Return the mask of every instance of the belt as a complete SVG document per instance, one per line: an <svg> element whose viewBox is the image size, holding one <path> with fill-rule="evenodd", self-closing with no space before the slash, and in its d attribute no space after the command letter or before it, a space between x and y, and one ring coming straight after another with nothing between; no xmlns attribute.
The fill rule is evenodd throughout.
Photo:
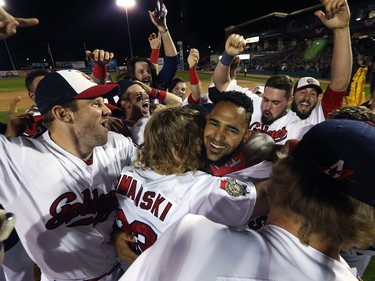
<svg viewBox="0 0 375 281"><path fill-rule="evenodd" d="M117 264L109 271L98 277L90 279L86 279L83 281L98 281L106 276L107 276L111 274L120 267L120 264L119 263Z"/></svg>

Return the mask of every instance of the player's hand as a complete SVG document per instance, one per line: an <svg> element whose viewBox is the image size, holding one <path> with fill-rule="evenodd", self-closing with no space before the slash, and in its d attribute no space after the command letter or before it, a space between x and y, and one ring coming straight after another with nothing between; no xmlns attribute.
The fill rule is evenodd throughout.
<svg viewBox="0 0 375 281"><path fill-rule="evenodd" d="M321 1L325 8L325 13L321 10L314 13L321 21L326 27L332 30L337 29L349 27L350 17L350 12L348 4L346 0L330 0L332 1L325 0L321 0Z"/></svg>
<svg viewBox="0 0 375 281"><path fill-rule="evenodd" d="M0 209L0 243L1 243L7 239L8 239L14 228L15 222L15 218L13 214L11 213L6 212L4 209ZM0 264L2 264L4 257L4 247L0 247Z"/></svg>
<svg viewBox="0 0 375 281"><path fill-rule="evenodd" d="M148 95L151 93L152 89L151 87L144 83L140 81L136 80L137 81L132 81L138 84L146 91Z"/></svg>
<svg viewBox="0 0 375 281"><path fill-rule="evenodd" d="M122 231L118 231L113 235L112 240L112 242L116 250L118 257L122 260L130 264L135 261L135 260L138 256L130 247L128 243L131 242L136 242L136 241L133 235L128 233L129 232Z"/></svg>
<svg viewBox="0 0 375 281"><path fill-rule="evenodd" d="M14 137L22 135L26 128L32 129L32 125L34 121L32 112L25 112L19 113L17 109L17 106L22 97L18 96L11 103L7 121L7 129L5 135L9 137Z"/></svg>
<svg viewBox="0 0 375 281"><path fill-rule="evenodd" d="M160 15L159 15L157 11L148 11L150 18L153 24L157 27L159 31L165 30L167 27L166 17L168 12L166 7L163 2L161 9L160 10ZM158 18L160 17L158 16L162 16L162 18Z"/></svg>
<svg viewBox="0 0 375 281"><path fill-rule="evenodd" d="M190 50L189 55L187 59L189 67L189 68L193 68L196 67L199 61L199 53L198 49L193 48L191 49Z"/></svg>
<svg viewBox="0 0 375 281"><path fill-rule="evenodd" d="M160 49L161 45L161 35L159 31L157 36L155 33L151 33L148 39L150 44L150 48L153 49Z"/></svg>
<svg viewBox="0 0 375 281"><path fill-rule="evenodd" d="M11 213L6 212L6 210L2 209L0 209L0 242L7 240L14 228L15 222L15 218L13 214Z"/></svg>
<svg viewBox="0 0 375 281"><path fill-rule="evenodd" d="M86 52L86 56L90 58L93 62L100 65L104 65L108 64L110 60L114 58L114 53L102 50L96 49L93 51L92 52L87 50Z"/></svg>
<svg viewBox="0 0 375 281"><path fill-rule="evenodd" d="M238 34L231 34L228 38L225 44L225 50L227 54L231 56L235 56L240 54L244 51L246 44L246 42L243 36Z"/></svg>
<svg viewBox="0 0 375 281"><path fill-rule="evenodd" d="M0 7L0 39L4 39L8 37L16 34L18 26L19 27L25 27L37 25L39 23L38 19L34 18L15 18L4 10L4 9Z"/></svg>

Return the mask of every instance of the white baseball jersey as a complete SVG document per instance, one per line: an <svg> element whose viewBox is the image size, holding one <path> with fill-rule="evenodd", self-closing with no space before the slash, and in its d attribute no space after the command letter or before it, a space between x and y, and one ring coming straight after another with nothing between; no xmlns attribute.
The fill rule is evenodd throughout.
<svg viewBox="0 0 375 281"><path fill-rule="evenodd" d="M141 118L136 122L136 123L131 126L128 127L131 133L131 137L134 143L138 145L139 145L144 142L144 131L147 124L151 117L145 116Z"/></svg>
<svg viewBox="0 0 375 281"><path fill-rule="evenodd" d="M259 231L233 231L223 225L215 223L201 216L189 214L180 221L169 228L158 240L153 247L142 253L121 278L120 281L142 281L146 280L161 281L246 281L265 280L274 281L358 281L346 262L342 259L339 261L331 258L311 247L302 245L297 238L285 230L275 225L268 225Z"/></svg>
<svg viewBox="0 0 375 281"><path fill-rule="evenodd" d="M115 189L119 179L122 167L131 163L135 148L130 139L109 131L108 144L94 148L93 157L93 162L90 166L80 159L64 150L51 140L48 131L36 139L22 137L8 139L1 134L0 139L0 201L6 210L16 215L16 228L20 239L25 249L30 256L38 265L43 273L52 280L74 280L89 279L100 276L112 269L117 263L116 254L111 242L112 225L115 221L117 205Z"/></svg>
<svg viewBox="0 0 375 281"><path fill-rule="evenodd" d="M242 92L248 96L253 100L253 104L254 110L251 121L250 128L252 130L263 132L269 135L274 139L277 144L283 144L289 139L301 139L304 134L314 125L306 121L302 122L302 121L295 113L288 109L287 114L280 118L274 121L272 124L268 125L263 124L261 120L262 113L261 104L262 98L255 94L251 91L246 88L237 85L236 81L232 80L228 86L227 90L236 90Z"/></svg>
<svg viewBox="0 0 375 281"><path fill-rule="evenodd" d="M161 175L151 170L133 169L125 166L117 189L117 193L120 209L118 219L118 225L124 229L134 234L137 240L136 248L141 252L150 247L165 230L173 223L179 220L188 213L201 214L212 220L231 226L246 226L254 208L256 197L255 187L251 182L247 183L227 177L216 177L200 171L194 173L188 172L180 176L174 175Z"/></svg>

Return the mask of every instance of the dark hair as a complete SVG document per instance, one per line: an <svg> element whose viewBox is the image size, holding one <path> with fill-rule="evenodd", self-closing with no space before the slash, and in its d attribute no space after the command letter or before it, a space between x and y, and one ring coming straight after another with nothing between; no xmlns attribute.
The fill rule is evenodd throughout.
<svg viewBox="0 0 375 281"><path fill-rule="evenodd" d="M176 77L175 78L174 77L169 85L168 90L170 92L172 92L173 89L178 83L183 82L184 82L184 80L180 78Z"/></svg>
<svg viewBox="0 0 375 281"><path fill-rule="evenodd" d="M250 124L252 115L254 110L253 106L253 102L252 99L245 94L241 92L232 90L233 91L228 91L222 92L219 99L216 101L216 105L217 104L223 101L227 101L245 109L246 113L246 118L249 124Z"/></svg>
<svg viewBox="0 0 375 281"><path fill-rule="evenodd" d="M158 80L156 68L151 62L149 59L137 57L131 57L133 58L129 58L126 65L127 67L128 79L133 80L137 80L135 74L135 64L138 62L143 62L147 63L151 73L152 79L152 85L150 86L158 88Z"/></svg>
<svg viewBox="0 0 375 281"><path fill-rule="evenodd" d="M32 89L32 84L35 78L42 76L44 76L48 74L49 73L47 70L43 69L38 69L30 72L26 75L25 82L25 86L30 93L36 89Z"/></svg>
<svg viewBox="0 0 375 281"><path fill-rule="evenodd" d="M274 75L269 78L266 82L265 87L270 87L281 90L285 90L285 98L288 99L292 96L293 85L294 81L290 76L282 74L278 74L280 75Z"/></svg>

